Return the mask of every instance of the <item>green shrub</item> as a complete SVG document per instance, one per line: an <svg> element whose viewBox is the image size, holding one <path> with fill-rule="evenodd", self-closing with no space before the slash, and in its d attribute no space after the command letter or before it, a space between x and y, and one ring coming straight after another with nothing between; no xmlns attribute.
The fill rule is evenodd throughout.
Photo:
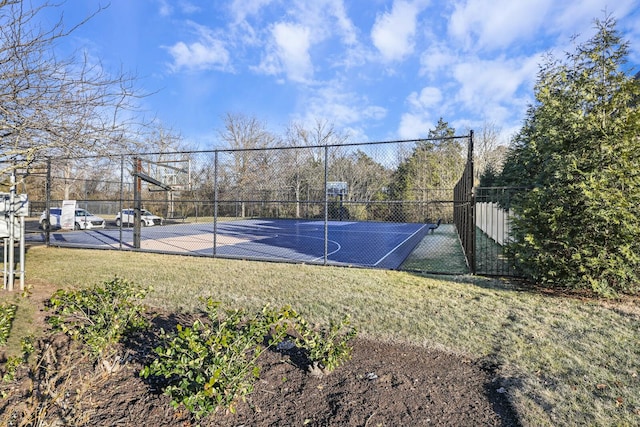
<svg viewBox="0 0 640 427"><path fill-rule="evenodd" d="M619 294L640 294L640 151L638 147L640 131L640 81L624 69L630 47L616 28L615 19L607 15L603 21L595 20L596 33L588 40L578 45L575 53L568 53L565 61L549 57L540 68L534 92L536 102L528 111L523 127L513 140L503 170L493 185L530 188L518 201L513 203L512 241L507 252L523 275L529 279L543 285L576 290L589 290L600 296L613 297Z"/></svg>
<svg viewBox="0 0 640 427"><path fill-rule="evenodd" d="M13 304L2 304L0 307L0 345L5 345L10 335L12 325L17 309L17 305Z"/></svg>
<svg viewBox="0 0 640 427"><path fill-rule="evenodd" d="M143 378L158 377L168 380L163 392L169 396L174 407L183 405L198 419L223 407L233 411L238 398L242 398L253 390L255 380L259 377L260 369L257 360L264 351L291 335L296 344L306 352L313 367L325 371L332 371L348 357L351 349L346 342L356 334L355 329L343 330L349 323L348 316L341 322L330 325L328 329L315 330L297 313L288 306L276 311L266 306L258 314L250 315L241 310L228 310L221 314L218 303L209 298L206 302L206 319L197 320L189 327L178 325L175 333L169 334L163 331L162 336L164 343L155 349L156 358L139 373Z"/></svg>
<svg viewBox="0 0 640 427"><path fill-rule="evenodd" d="M311 364L309 368L310 371L317 374L330 372L349 359L352 349L349 344L350 340L355 337L357 332L355 328L347 328L350 324L350 320L349 316L345 316L340 322L331 322L328 328L312 328L305 319L298 315L294 319L293 327L297 333L295 344L306 351Z"/></svg>
<svg viewBox="0 0 640 427"><path fill-rule="evenodd" d="M197 418L208 415L220 407L225 407L233 411L236 398L244 396L252 391L254 382L259 375L259 367L255 361L268 346L281 340L285 335L285 328L275 328L274 325L289 317L289 311L285 308L279 311L272 310L265 306L260 314L250 316L241 310L229 310L221 314L218 303L209 298L206 302L207 319L195 321L191 327L177 326L177 333L172 336L163 332L164 345L155 348L157 358L149 365L144 367L140 374L144 379L150 376L163 377L169 380L169 385L165 387L164 393L172 398L172 404L176 407L182 404ZM266 336L272 337L266 347L262 345Z"/></svg>
<svg viewBox="0 0 640 427"><path fill-rule="evenodd" d="M26 362L31 354L34 353L35 349L33 341L35 339L31 336L21 338L21 350L22 354L19 356L12 356L8 357L6 362L4 365L2 373L2 382L9 382L14 380L16 371L21 364Z"/></svg>
<svg viewBox="0 0 640 427"><path fill-rule="evenodd" d="M91 356L96 359L102 357L108 356L113 350L114 345L121 341L126 335L148 327L148 322L142 315L145 311L145 306L140 303L151 288L140 288L125 280L118 278L89 288L72 291L57 290L49 300L47 308L53 312L48 321L53 327L84 343L89 348Z"/></svg>

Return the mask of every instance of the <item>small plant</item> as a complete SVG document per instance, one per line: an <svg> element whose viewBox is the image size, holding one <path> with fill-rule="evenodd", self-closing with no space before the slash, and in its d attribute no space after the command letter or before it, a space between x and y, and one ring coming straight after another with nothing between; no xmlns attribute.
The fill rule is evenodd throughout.
<svg viewBox="0 0 640 427"><path fill-rule="evenodd" d="M17 305L13 304L2 304L0 307L0 345L5 345L10 335L12 325L17 309Z"/></svg>
<svg viewBox="0 0 640 427"><path fill-rule="evenodd" d="M33 342L34 339L33 336L28 336L21 339L21 348L22 354L19 356L12 356L8 357L4 367L2 378L2 382L9 382L14 380L16 372L18 368L22 363L26 363L32 353L34 353L35 349Z"/></svg>
<svg viewBox="0 0 640 427"><path fill-rule="evenodd" d="M206 300L207 320L196 320L191 327L177 326L177 333L173 335L162 333L165 344L154 349L157 357L150 365L144 367L140 373L143 378L154 376L169 379L169 385L165 387L164 393L171 397L171 403L175 408L182 404L198 419L215 411L220 407L224 407L233 412L235 400L253 391L253 384L261 372L256 360L265 349L281 340L285 335L285 329L273 326L282 323L282 319L290 317L290 311L287 307L275 312L266 305L259 314L250 316L241 310L227 310L224 314L220 313L219 304L210 298ZM263 345L266 336L271 338L266 347Z"/></svg>
<svg viewBox="0 0 640 427"><path fill-rule="evenodd" d="M48 320L53 327L86 344L89 348L91 356L96 359L109 356L115 344L121 341L124 336L131 333L148 327L148 322L142 315L146 309L140 302L150 290L150 288L139 288L126 280L115 278L101 286L97 285L90 288L72 291L57 290L49 300L48 307L53 313Z"/></svg>
<svg viewBox="0 0 640 427"><path fill-rule="evenodd" d="M140 372L142 378L159 377L169 381L163 392L169 396L174 407L184 405L197 420L223 407L233 412L235 403L253 390L254 384L261 371L256 360L265 350L281 342L289 335L296 340L296 344L306 350L315 367L324 371L332 371L349 356L351 348L346 343L356 334L354 329L343 331L349 323L348 317L336 324L332 323L328 329L316 331L297 313L288 306L276 311L265 305L258 314L250 315L241 310L228 310L223 313L219 310L220 304L209 298L206 302L206 319L196 321L189 327L178 325L174 334L161 333L164 344L155 349L156 358Z"/></svg>
<svg viewBox="0 0 640 427"><path fill-rule="evenodd" d="M14 380L17 369L19 367L23 360L21 356L9 356L4 364L2 379L3 382L10 382ZM1 397L6 397L5 395Z"/></svg>
<svg viewBox="0 0 640 427"><path fill-rule="evenodd" d="M356 336L357 332L355 328L348 328L350 324L350 320L349 316L345 316L340 322L331 322L328 328L314 328L303 318L299 315L296 315L293 327L297 333L295 340L296 346L300 347L306 350L311 364L308 369L313 375L321 375L331 372L343 363L350 358L352 348L349 344L349 341Z"/></svg>

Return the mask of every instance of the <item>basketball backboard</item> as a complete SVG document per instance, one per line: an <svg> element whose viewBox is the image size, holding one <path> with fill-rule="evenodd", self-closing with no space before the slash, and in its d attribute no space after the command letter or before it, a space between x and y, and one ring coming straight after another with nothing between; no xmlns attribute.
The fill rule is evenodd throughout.
<svg viewBox="0 0 640 427"><path fill-rule="evenodd" d="M329 181L326 185L326 191L328 196L335 196L346 195L347 193L347 183L345 182L341 182Z"/></svg>
<svg viewBox="0 0 640 427"><path fill-rule="evenodd" d="M140 159L140 166L136 175L141 176L146 176L145 181L154 185L160 188L149 190L153 191L187 191L191 189L191 169L190 160L156 160L152 161L147 159Z"/></svg>

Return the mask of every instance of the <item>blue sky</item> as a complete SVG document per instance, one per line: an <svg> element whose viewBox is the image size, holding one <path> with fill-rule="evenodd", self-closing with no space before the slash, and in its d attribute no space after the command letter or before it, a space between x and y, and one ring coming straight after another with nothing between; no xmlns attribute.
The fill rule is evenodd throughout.
<svg viewBox="0 0 640 427"><path fill-rule="evenodd" d="M605 10L618 20L618 28L631 45L630 66L637 71L640 60L640 0L314 0L209 0L70 0L48 12L50 17L63 13L65 25L72 26L101 6L109 6L57 46L61 54L81 50L113 72L122 69L137 75L139 88L153 94L140 101L142 109L182 135L191 147L201 149L221 147L217 136L226 113L241 113L264 121L269 129L281 135L291 120L309 124L320 118L349 134L352 142L423 138L441 116L461 134L490 122L501 129L504 141L520 127L527 107L532 101L532 90L542 55L550 51L559 57L575 49L574 35L580 42L593 34L593 19L603 18Z"/></svg>

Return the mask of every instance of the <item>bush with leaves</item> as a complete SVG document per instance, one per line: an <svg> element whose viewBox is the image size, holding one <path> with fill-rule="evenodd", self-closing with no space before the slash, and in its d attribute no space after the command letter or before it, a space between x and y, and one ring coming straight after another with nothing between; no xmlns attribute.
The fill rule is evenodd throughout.
<svg viewBox="0 0 640 427"><path fill-rule="evenodd" d="M142 315L147 308L141 302L150 290L150 288L141 288L123 279L117 277L110 281L84 289L67 291L63 290L56 291L50 299L47 308L53 312L48 321L55 329L60 330L88 346L91 356L96 359L112 356L114 346L130 333L147 328L149 323Z"/></svg>
<svg viewBox="0 0 640 427"><path fill-rule="evenodd" d="M35 350L33 336L22 337L20 341L21 347L21 355L17 356L9 356L2 370L2 382L9 382L14 380L17 369L22 363L26 363L29 357Z"/></svg>
<svg viewBox="0 0 640 427"><path fill-rule="evenodd" d="M267 305L257 315L249 315L241 310L226 310L223 314L219 308L220 304L209 298L206 302L206 319L196 320L190 328L178 325L176 334L168 334L163 331L164 344L154 349L157 357L150 365L144 367L140 374L144 379L151 376L162 377L170 381L163 391L172 398L172 404L176 407L183 404L197 419L213 412L219 407L225 407L233 411L235 399L253 391L254 380L259 376L259 367L256 362L261 353L269 346L283 339L286 333L285 329L273 327L291 315L287 307L279 311L272 310ZM262 345L266 336L272 337L266 347Z"/></svg>
<svg viewBox="0 0 640 427"><path fill-rule="evenodd" d="M342 328L348 324L348 319L330 326L328 330L316 331L297 313L288 306L277 310L264 306L258 314L249 314L241 310L228 310L221 312L219 303L209 298L206 302L206 318L197 320L189 327L178 325L174 334L162 332L163 344L155 349L156 358L148 365L143 368L140 374L143 378L162 378L168 382L163 391L169 396L174 407L184 405L197 420L223 407L233 412L235 403L253 390L254 384L260 373L258 358L267 349L281 342L290 335L295 342L305 350L317 369L332 370L348 357L350 350L346 342L356 334L354 329L342 334Z"/></svg>
<svg viewBox="0 0 640 427"><path fill-rule="evenodd" d="M316 375L321 375L333 371L350 357L351 349L349 342L357 333L355 328L349 328L350 322L349 316L345 316L340 322L331 321L327 328L319 327L312 327L301 315L295 315L292 326L295 330L296 335L295 340L296 346L305 350L311 363L308 368L310 372Z"/></svg>

